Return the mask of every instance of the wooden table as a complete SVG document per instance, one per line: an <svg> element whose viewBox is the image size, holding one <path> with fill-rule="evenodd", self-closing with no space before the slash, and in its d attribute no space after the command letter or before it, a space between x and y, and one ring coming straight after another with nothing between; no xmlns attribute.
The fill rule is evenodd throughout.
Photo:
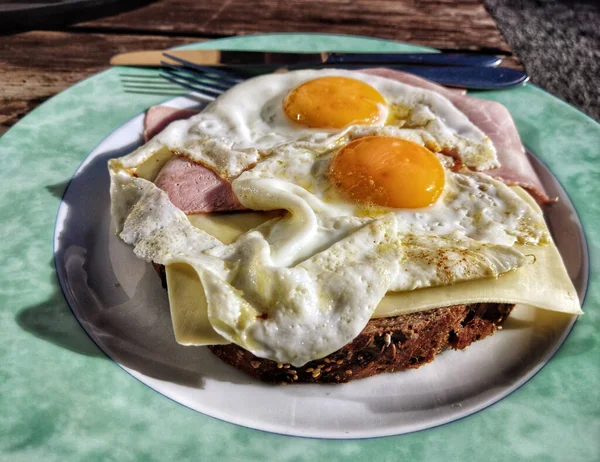
<svg viewBox="0 0 600 462"><path fill-rule="evenodd" d="M129 11L72 24L55 30L34 30L0 37L0 135L26 114L51 96L106 67L110 57L116 53L145 49L161 49L217 37L269 32L317 32L361 35L402 41L449 50L478 50L507 56L508 65L518 66L518 61L510 56L510 48L503 39L494 21L480 0L257 0L159 0Z"/></svg>

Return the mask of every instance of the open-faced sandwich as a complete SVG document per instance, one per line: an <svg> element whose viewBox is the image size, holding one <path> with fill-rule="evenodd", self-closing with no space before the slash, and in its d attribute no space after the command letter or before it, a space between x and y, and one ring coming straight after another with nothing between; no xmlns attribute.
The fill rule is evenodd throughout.
<svg viewBox="0 0 600 462"><path fill-rule="evenodd" d="M222 360L258 378L275 383L340 382L423 365L446 347L461 349L495 332L516 304L580 315L580 303L538 205L550 202L523 149L513 121L505 107L435 85L410 75L387 70L353 71L306 70L260 76L233 87L199 113L156 107L146 115L148 143L129 155L110 161L112 216L116 231L138 257L155 264L167 289L176 341L184 345L207 345Z"/></svg>

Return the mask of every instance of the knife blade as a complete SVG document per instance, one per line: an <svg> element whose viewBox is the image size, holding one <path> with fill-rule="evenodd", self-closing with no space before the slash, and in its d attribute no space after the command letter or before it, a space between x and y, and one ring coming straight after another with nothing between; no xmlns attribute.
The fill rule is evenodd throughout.
<svg viewBox="0 0 600 462"><path fill-rule="evenodd" d="M468 89L471 90L493 90L509 88L526 83L529 79L528 73L513 68L499 67L457 66L393 66L387 66L387 68L414 74L444 86ZM363 69L371 67L378 67L371 65L342 65L335 68L356 69Z"/></svg>
<svg viewBox="0 0 600 462"><path fill-rule="evenodd" d="M525 72L510 68L499 67L495 68L485 67L449 67L443 68L439 67L411 66L410 68L398 69L406 72L410 72L424 78L446 86L476 90L494 90L508 88L524 84L529 80L529 76Z"/></svg>
<svg viewBox="0 0 600 462"><path fill-rule="evenodd" d="M319 53L287 53L244 51L206 50L169 50L167 53L200 65L211 66L280 68L290 66L310 66L327 64L336 66L344 64L379 64L384 65L397 64L452 66L496 66L501 62L501 58L493 55L485 55L465 53L332 53L325 52ZM159 67L164 59L163 53L167 51L153 50L125 53L114 56L110 61L111 65Z"/></svg>

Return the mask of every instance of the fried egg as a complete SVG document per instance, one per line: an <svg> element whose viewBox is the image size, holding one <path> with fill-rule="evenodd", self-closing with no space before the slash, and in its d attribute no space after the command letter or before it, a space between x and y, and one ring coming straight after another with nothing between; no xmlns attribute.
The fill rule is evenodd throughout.
<svg viewBox="0 0 600 462"><path fill-rule="evenodd" d="M362 331L380 301L388 291L407 291L499 275L529 263L515 245L543 245L549 238L541 215L504 184L478 171L498 165L493 143L442 95L379 77L348 71L312 70L262 76L237 85L192 119L175 122L143 147L126 157L110 161L113 221L121 238L133 246L137 257L163 264L186 263L195 269L205 290L209 319L216 333L259 356L298 366L338 350ZM283 212L239 237L235 242L226 245L193 225L152 182L156 168L143 170L147 164L163 163L175 152L208 167L230 181L239 202L250 210Z"/></svg>

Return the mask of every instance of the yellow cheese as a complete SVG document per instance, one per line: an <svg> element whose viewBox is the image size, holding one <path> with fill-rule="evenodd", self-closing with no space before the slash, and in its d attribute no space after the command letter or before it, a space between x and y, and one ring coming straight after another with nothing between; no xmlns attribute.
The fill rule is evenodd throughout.
<svg viewBox="0 0 600 462"><path fill-rule="evenodd" d="M406 292L388 293L377 307L373 317L390 317L445 306L483 302L522 304L553 311L574 314L582 314L576 291L568 275L556 246L552 242L546 245L533 247L521 246L518 250L531 257L532 263L494 279L481 279L448 286L429 288ZM175 264L166 267L169 298L175 335L179 343L201 345L229 343L213 330L208 319L207 305L202 285L195 271L187 264ZM274 216L262 213L249 212L233 214L189 216L191 223L227 243L231 243L240 235ZM534 200L522 188L514 187L515 192L542 213Z"/></svg>
<svg viewBox="0 0 600 462"><path fill-rule="evenodd" d="M483 302L522 304L549 310L574 314L582 314L577 294L563 264L561 257L553 243L539 247L531 247L517 246L518 250L532 258L534 264L527 264L519 269L502 275L496 279L482 279L464 282L450 286L435 287L407 292L388 293L377 307L373 317L388 317L445 306Z"/></svg>
<svg viewBox="0 0 600 462"><path fill-rule="evenodd" d="M205 345L226 344L231 343L216 333L209 321L207 302L202 284L195 270L190 265L183 263L177 263L166 266L166 273L169 301L174 331L177 342L184 345L201 344Z"/></svg>
<svg viewBox="0 0 600 462"><path fill-rule="evenodd" d="M217 238L225 244L231 244L242 234L254 228L275 217L281 214L276 212L246 212L234 213L212 214L201 214L189 215L188 218L192 225L200 229Z"/></svg>
<svg viewBox="0 0 600 462"><path fill-rule="evenodd" d="M155 152L141 164L137 168L133 169L136 176L153 182L156 177L165 164L172 158L174 154L167 147L163 147Z"/></svg>

